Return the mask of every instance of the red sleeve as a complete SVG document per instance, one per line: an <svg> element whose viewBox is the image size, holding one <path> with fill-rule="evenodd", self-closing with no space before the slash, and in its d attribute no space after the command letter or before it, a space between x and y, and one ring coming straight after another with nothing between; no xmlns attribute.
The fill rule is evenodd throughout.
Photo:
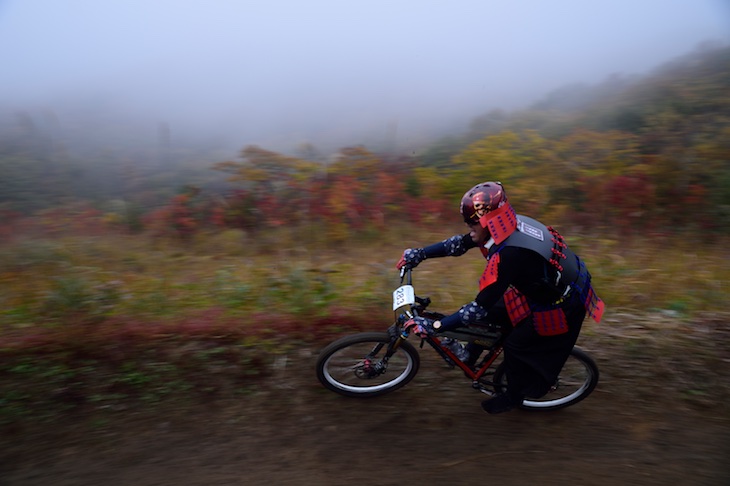
<svg viewBox="0 0 730 486"><path fill-rule="evenodd" d="M480 306L487 310L497 303L507 290L510 284L512 279L509 273L508 265L505 265L505 261L500 252L491 256L484 272L480 280L480 290L475 299Z"/></svg>

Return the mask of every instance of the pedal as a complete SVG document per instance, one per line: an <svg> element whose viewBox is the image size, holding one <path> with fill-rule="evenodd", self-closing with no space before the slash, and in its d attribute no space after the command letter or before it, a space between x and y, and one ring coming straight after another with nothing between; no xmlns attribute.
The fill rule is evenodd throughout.
<svg viewBox="0 0 730 486"><path fill-rule="evenodd" d="M473 381L472 383L472 387L476 390L477 390L491 397L495 396L497 394L477 381Z"/></svg>

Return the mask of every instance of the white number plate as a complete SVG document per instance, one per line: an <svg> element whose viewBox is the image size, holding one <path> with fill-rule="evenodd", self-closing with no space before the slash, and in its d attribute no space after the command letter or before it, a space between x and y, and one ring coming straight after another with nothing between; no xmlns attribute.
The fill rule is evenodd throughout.
<svg viewBox="0 0 730 486"><path fill-rule="evenodd" d="M415 303L415 294L413 286L409 285L404 285L396 289L393 293L393 309L394 311L403 306L413 304Z"/></svg>

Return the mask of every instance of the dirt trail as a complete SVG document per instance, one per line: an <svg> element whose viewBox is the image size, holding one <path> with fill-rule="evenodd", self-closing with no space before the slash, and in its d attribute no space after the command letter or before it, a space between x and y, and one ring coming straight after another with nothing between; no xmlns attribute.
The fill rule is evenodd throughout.
<svg viewBox="0 0 730 486"><path fill-rule="evenodd" d="M459 372L449 369L423 350L422 370L411 384L389 396L368 400L343 398L323 389L313 376L314 351L292 359L260 391L240 399L169 410L148 416L124 411L108 417L75 418L47 427L22 427L0 437L0 486L232 485L491 484L664 485L668 484L725 485L730 482L730 421L715 407L700 408L659 396L639 398L613 377L607 363L598 360L603 376L598 388L589 398L568 410L546 413L516 411L496 416L486 415L479 406L483 396L472 388Z"/></svg>

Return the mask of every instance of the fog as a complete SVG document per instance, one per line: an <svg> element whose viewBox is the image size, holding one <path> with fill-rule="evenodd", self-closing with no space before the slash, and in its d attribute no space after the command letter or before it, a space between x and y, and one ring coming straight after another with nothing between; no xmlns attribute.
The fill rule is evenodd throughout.
<svg viewBox="0 0 730 486"><path fill-rule="evenodd" d="M250 143L286 151L304 142L326 147L393 139L400 151L417 151L434 135L464 130L471 118L496 108L511 110L526 107L549 92L572 82L596 83L612 75L640 75L707 42L730 42L730 5L724 0L619 0L596 2L581 0L524 0L511 2L490 0L429 1L261 0L174 1L170 0L7 0L0 3L0 110L4 125L18 111L50 114L67 135L82 133L88 138L154 142L161 124L170 128L171 144L204 143L231 151Z"/></svg>

